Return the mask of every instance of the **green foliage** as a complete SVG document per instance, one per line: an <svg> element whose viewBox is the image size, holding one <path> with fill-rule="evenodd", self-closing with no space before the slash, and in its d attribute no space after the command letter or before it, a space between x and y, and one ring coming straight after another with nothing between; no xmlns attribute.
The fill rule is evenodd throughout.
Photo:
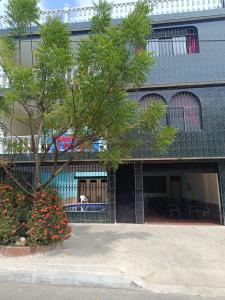
<svg viewBox="0 0 225 300"><path fill-rule="evenodd" d="M39 0L9 0L7 5L7 9L6 11L8 23L14 36L18 37L19 43L19 54L18 52L19 60L19 64L21 64L22 63L21 58L21 37L22 35L27 33L28 26L30 29L30 33L31 35L31 30L32 24L38 24L38 22L40 15L40 10L38 7ZM31 46L32 64L33 62L33 55L32 36L31 38Z"/></svg>
<svg viewBox="0 0 225 300"><path fill-rule="evenodd" d="M14 244L19 237L27 237L27 225L31 215L32 203L31 199L27 197L22 193L12 188L12 186L8 184L1 184L0 187L0 244L6 245L7 244Z"/></svg>
<svg viewBox="0 0 225 300"><path fill-rule="evenodd" d="M139 125L143 130L143 131L147 132L153 128L156 128L160 126L160 121L165 115L167 110L167 106L159 101L152 102L149 106L142 110L139 116Z"/></svg>
<svg viewBox="0 0 225 300"><path fill-rule="evenodd" d="M165 151L170 144L175 141L176 135L177 130L173 127L162 127L157 131L153 144L155 150L159 152L161 151Z"/></svg>
<svg viewBox="0 0 225 300"><path fill-rule="evenodd" d="M24 195L24 193L12 188L11 184L0 184L0 244L6 245L13 244L21 237L27 238L27 244L34 245L47 245L58 242L61 242L70 237L70 229L68 226L68 222L66 214L63 209L60 199L55 190L49 190L45 192L37 193L34 199L32 199Z"/></svg>
<svg viewBox="0 0 225 300"><path fill-rule="evenodd" d="M98 3L94 3L95 11L96 11L96 15L92 18L92 22L91 26L92 32L98 33L102 32L102 33L106 31L109 26L111 25L111 21L112 5L108 3L108 2L104 0L100 0Z"/></svg>
<svg viewBox="0 0 225 300"><path fill-rule="evenodd" d="M37 23L39 19L39 15L40 13L39 9L37 5L38 5L39 0L9 0L7 6L7 14L8 22L10 26L13 30L16 35L20 35L26 33L27 29L28 26L32 23Z"/></svg>
<svg viewBox="0 0 225 300"><path fill-rule="evenodd" d="M34 245L47 245L58 242L61 242L70 237L70 229L68 226L68 222L66 214L63 209L60 199L55 190L44 191L37 193L34 199L32 199L26 196L21 192L15 189L9 184L0 184L0 244L6 245L10 244L14 245L17 240L21 237L27 238L27 244Z"/></svg>
<svg viewBox="0 0 225 300"><path fill-rule="evenodd" d="M37 193L34 199L34 204L32 212L32 217L28 225L28 244L33 245L47 245L64 241L64 240L69 238L70 234L70 229L68 226L68 220L66 214L63 210L60 198L55 190L49 190Z"/></svg>
<svg viewBox="0 0 225 300"><path fill-rule="evenodd" d="M28 150L25 144L21 141L6 140L5 144L5 148L6 148L8 153L26 153Z"/></svg>
<svg viewBox="0 0 225 300"><path fill-rule="evenodd" d="M5 71L10 70L11 67L16 65L15 64L16 60L15 61L16 54L16 50L15 43L12 37L8 37L2 36L0 38L0 62L1 66L4 66L4 69Z"/></svg>
<svg viewBox="0 0 225 300"><path fill-rule="evenodd" d="M8 185L1 185L0 188L0 244L6 245L7 244L14 242L16 239L16 218L14 214L14 206L15 200L14 195L12 189L12 187Z"/></svg>
<svg viewBox="0 0 225 300"><path fill-rule="evenodd" d="M57 18L53 18L49 17L46 23L42 25L40 29L40 33L42 40L42 44L41 48L43 48L47 50L49 50L52 48L65 49L68 53L68 49L70 49L70 34L69 30L68 25L61 22L60 18L56 17Z"/></svg>
<svg viewBox="0 0 225 300"><path fill-rule="evenodd" d="M63 99L68 92L68 83L65 77L65 75L72 65L72 52L70 44L70 38L68 29L66 24L64 24L57 18L48 18L47 22L41 27L40 32L42 40L36 54L36 58L37 62L33 69L33 75L35 80L36 90L36 99L39 94L42 96L39 110L45 115L42 115L46 126L45 130L54 128L52 126L53 124L48 128L48 113L56 111L60 99Z"/></svg>
<svg viewBox="0 0 225 300"><path fill-rule="evenodd" d="M101 138L107 141L108 150L100 153L100 159L106 165L110 165L115 169L122 160L131 157L132 150L141 142L138 137L145 133L153 133L152 144L158 149L162 149L174 140L174 129L164 129L160 124L160 120L167 110L163 104L154 104L145 111L140 111L137 104L130 99L127 92L128 88L140 87L146 79L146 75L155 61L152 55L146 52L146 42L151 32L151 23L148 15L149 11L147 0L139 1L134 11L125 19L115 26L111 19L111 5L103 0L95 6L97 12L93 20L90 34L80 42L76 51L72 51L69 28L57 18L49 18L45 24L40 26L41 43L35 53L35 58L33 66L11 66L9 70L11 82L11 89L6 93L0 108L13 118L19 120L14 111L16 105L21 106L24 115L23 124L28 126L31 135L43 133L47 135L54 132L53 136L61 136L69 127L76 141L71 146L71 151L81 144L90 144ZM18 28L23 30L28 18L21 14L20 0L11 0L9 4L11 19ZM42 189L51 182L40 183L39 165L45 158L47 153L39 157L37 146L33 145L32 150L36 158L35 185L35 190ZM59 156L55 146L55 159L56 163ZM73 159L72 151L68 157L68 162ZM46 147L48 153L51 147ZM35 14L31 13L33 20ZM54 179L54 169L52 174Z"/></svg>
<svg viewBox="0 0 225 300"><path fill-rule="evenodd" d="M4 219L0 219L0 245L4 245L13 244L16 242L16 238L17 238L15 234L15 227L13 223L13 220Z"/></svg>

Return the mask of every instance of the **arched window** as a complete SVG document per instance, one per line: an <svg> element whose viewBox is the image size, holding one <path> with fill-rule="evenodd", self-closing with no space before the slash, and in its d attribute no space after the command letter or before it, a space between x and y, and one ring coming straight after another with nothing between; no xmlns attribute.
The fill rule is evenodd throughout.
<svg viewBox="0 0 225 300"><path fill-rule="evenodd" d="M168 117L170 125L171 125L175 126L178 130L185 131L198 131L202 129L201 108L200 102L198 98L194 95L192 93L186 92L181 92L173 96L173 97L169 105Z"/></svg>
<svg viewBox="0 0 225 300"><path fill-rule="evenodd" d="M166 101L161 95L157 94L148 94L141 98L139 102L139 105L142 111L144 111L148 106L157 101L165 105L167 105L167 103ZM162 118L160 122L161 124L161 125L165 126L167 124L167 120L166 116Z"/></svg>

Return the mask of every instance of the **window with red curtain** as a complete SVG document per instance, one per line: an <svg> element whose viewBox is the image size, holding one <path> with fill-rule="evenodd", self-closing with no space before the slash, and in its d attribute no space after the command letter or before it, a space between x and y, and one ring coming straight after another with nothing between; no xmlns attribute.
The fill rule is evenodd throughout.
<svg viewBox="0 0 225 300"><path fill-rule="evenodd" d="M196 27L192 26L184 27L177 27L161 29L154 29L152 34L150 38L147 43L147 48L148 52L152 52L156 57L165 56L170 56L183 55L199 53L200 50L199 45L198 31Z"/></svg>
<svg viewBox="0 0 225 300"><path fill-rule="evenodd" d="M187 36L187 52L188 54L199 53L199 45L198 36L195 35L197 34L191 34Z"/></svg>
<svg viewBox="0 0 225 300"><path fill-rule="evenodd" d="M172 98L172 99L169 105L169 109L168 113L169 121L170 125L171 125L182 131L197 131L202 130L201 106L199 100L196 96L191 93L187 92L182 92L177 94Z"/></svg>

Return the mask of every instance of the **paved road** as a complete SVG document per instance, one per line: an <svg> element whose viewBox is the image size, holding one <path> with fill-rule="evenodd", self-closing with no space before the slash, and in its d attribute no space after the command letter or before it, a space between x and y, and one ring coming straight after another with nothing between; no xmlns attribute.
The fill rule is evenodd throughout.
<svg viewBox="0 0 225 300"><path fill-rule="evenodd" d="M155 294L134 290L135 291L119 290L110 290L102 289L88 288L61 286L32 285L10 284L0 284L0 299L3 300L56 300L124 300L224 300L224 297L210 298L211 297L176 295Z"/></svg>
<svg viewBox="0 0 225 300"><path fill-rule="evenodd" d="M159 225L113 224L73 224L73 237L63 243L63 248L57 252L47 255L23 257L6 257L0 256L0 282L7 281L28 284L48 284L52 282L56 284L85 286L84 285L107 288L129 288L132 281L148 290L158 292L165 291L169 292L215 295L223 295L225 300L225 226Z"/></svg>

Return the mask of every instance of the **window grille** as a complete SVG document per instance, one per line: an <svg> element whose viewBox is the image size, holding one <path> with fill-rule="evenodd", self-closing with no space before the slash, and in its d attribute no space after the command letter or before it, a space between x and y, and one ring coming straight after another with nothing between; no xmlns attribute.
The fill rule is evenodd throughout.
<svg viewBox="0 0 225 300"><path fill-rule="evenodd" d="M154 52L155 56L159 57L164 56L168 56L183 55L199 53L199 41L197 28L192 26L190 27L184 27L165 29L155 29L152 34L147 44L147 52Z"/></svg>
<svg viewBox="0 0 225 300"><path fill-rule="evenodd" d="M171 125L175 127L180 131L197 131L202 130L201 105L200 107L200 104L199 99L194 95L190 93L186 92L182 92L175 95L169 105L169 109L167 115L170 126Z"/></svg>
<svg viewBox="0 0 225 300"><path fill-rule="evenodd" d="M165 99L160 95L156 94L148 94L150 95L145 95L140 101L139 105L141 110L144 111L147 107L153 103L158 101L163 104L166 105L167 105L167 103ZM166 116L160 120L160 124L164 126L167 124L167 120Z"/></svg>

